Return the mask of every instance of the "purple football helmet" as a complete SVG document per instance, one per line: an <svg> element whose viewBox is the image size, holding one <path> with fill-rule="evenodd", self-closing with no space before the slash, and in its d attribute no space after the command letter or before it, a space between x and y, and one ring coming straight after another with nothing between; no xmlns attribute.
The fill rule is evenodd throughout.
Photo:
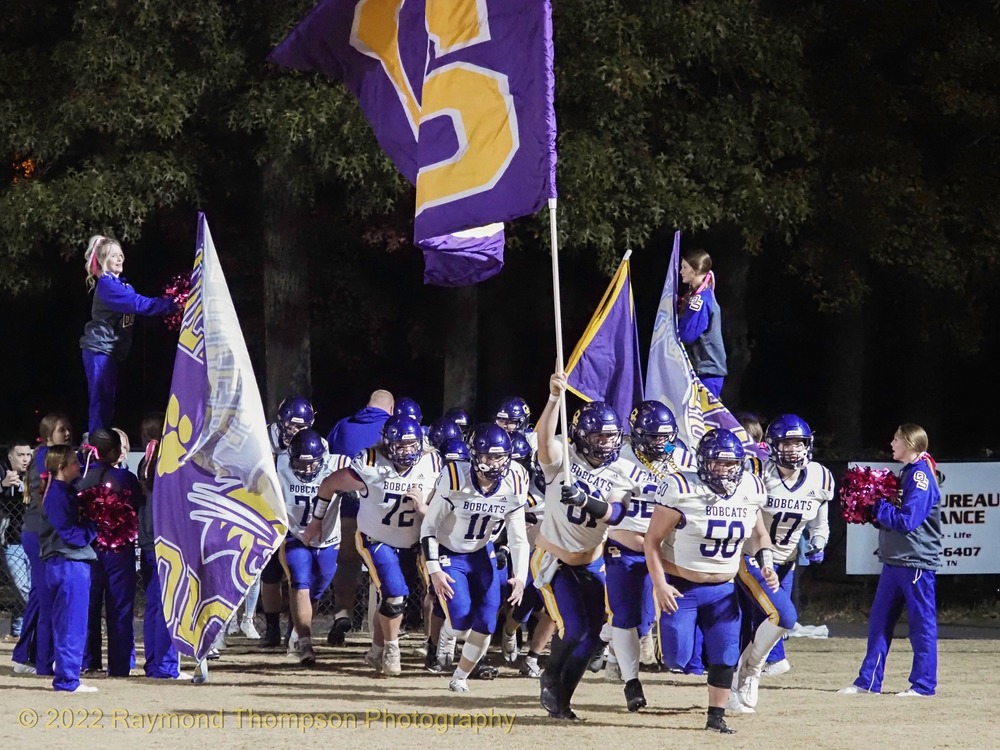
<svg viewBox="0 0 1000 750"><path fill-rule="evenodd" d="M631 438L634 450L649 460L661 460L667 455L673 452L678 430L676 420L670 409L660 401L648 400L640 403L632 412L630 416Z"/></svg>
<svg viewBox="0 0 1000 750"><path fill-rule="evenodd" d="M277 422L282 446L287 447L295 434L304 429L311 428L314 422L315 414L312 406L309 400L300 396L290 396L283 400L277 410Z"/></svg>
<svg viewBox="0 0 1000 750"><path fill-rule="evenodd" d="M705 433L698 445L697 454L698 477L720 496L729 497L736 492L744 471L745 452L742 443L734 433L725 429L714 429Z"/></svg>
<svg viewBox="0 0 1000 750"><path fill-rule="evenodd" d="M420 407L414 399L407 397L401 397L395 401L394 416L407 416L416 420L418 424L422 424L422 412Z"/></svg>
<svg viewBox="0 0 1000 750"><path fill-rule="evenodd" d="M461 429L458 425L446 417L441 417L434 421L430 426L427 437L431 445L440 450L441 447L447 440L456 438L461 439L464 437Z"/></svg>
<svg viewBox="0 0 1000 750"><path fill-rule="evenodd" d="M765 441L769 449L770 456L777 466L792 470L801 470L812 460L814 438L811 428L803 419L793 414L782 414L775 418L768 426L765 436Z"/></svg>
<svg viewBox="0 0 1000 750"><path fill-rule="evenodd" d="M410 416L395 416L390 418L383 424L382 441L386 457L396 465L403 467L411 467L419 461L423 450L423 434L420 424Z"/></svg>
<svg viewBox="0 0 1000 750"><path fill-rule="evenodd" d="M463 436L467 436L470 426L470 417L467 411L461 408L452 408L445 412L444 418L449 419L459 426L462 431Z"/></svg>
<svg viewBox="0 0 1000 750"><path fill-rule="evenodd" d="M294 475L303 482L311 483L316 479L323 467L327 454L327 450L325 442L321 436L311 429L306 428L296 433L292 438L289 444L288 451L291 469Z"/></svg>
<svg viewBox="0 0 1000 750"><path fill-rule="evenodd" d="M495 416L496 424L504 428L508 433L516 431L523 431L528 427L531 414L530 408L524 399L520 397L512 397L505 400L498 409Z"/></svg>
<svg viewBox="0 0 1000 750"><path fill-rule="evenodd" d="M597 466L607 465L617 459L622 445L623 433L620 418L612 407L603 402L595 401L584 405L574 415L570 429L570 436L579 453L592 461Z"/></svg>
<svg viewBox="0 0 1000 750"><path fill-rule="evenodd" d="M471 441L471 452L474 470L480 478L490 480L499 480L509 471L512 455L511 440L505 429L495 424L480 424L475 428Z"/></svg>
<svg viewBox="0 0 1000 750"><path fill-rule="evenodd" d="M453 438L445 441L439 449L440 454L445 461L470 461L470 455L467 443L462 438Z"/></svg>
<svg viewBox="0 0 1000 750"><path fill-rule="evenodd" d="M523 433L516 431L509 435L512 448L512 459L519 462L526 468L532 454L531 447Z"/></svg>

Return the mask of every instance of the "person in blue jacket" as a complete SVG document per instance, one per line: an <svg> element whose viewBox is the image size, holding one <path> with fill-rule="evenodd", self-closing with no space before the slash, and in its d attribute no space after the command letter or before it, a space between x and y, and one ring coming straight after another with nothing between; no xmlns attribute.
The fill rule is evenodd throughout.
<svg viewBox="0 0 1000 750"><path fill-rule="evenodd" d="M685 345L695 374L712 394L719 398L727 372L726 355L722 334L722 321L721 310L715 295L715 282L710 255L704 249L685 250L680 265L680 279L689 289L679 298L678 309L679 317L678 326L680 339Z"/></svg>
<svg viewBox="0 0 1000 750"><path fill-rule="evenodd" d="M91 544L97 536L94 524L80 519L77 492L71 483L80 476L80 465L75 451L70 446L56 445L50 447L45 458L45 467L49 475L48 485L42 503L43 514L39 540L47 584L51 592L51 602L42 606L39 616L51 620L55 655L53 687L56 691L77 692L96 692L98 688L81 684L80 676L86 639L90 583L90 566L97 556Z"/></svg>
<svg viewBox="0 0 1000 750"><path fill-rule="evenodd" d="M124 254L119 242L100 235L96 235L90 238L85 256L88 288L94 291L91 319L86 325L80 343L88 385L89 407L88 431L92 431L102 428L111 428L117 383L118 367L127 355L132 342L132 328L136 315L163 316L176 310L177 304L168 297L151 298L140 295L121 276L124 260Z"/></svg>
<svg viewBox="0 0 1000 750"><path fill-rule="evenodd" d="M934 461L927 452L928 438L923 428L914 424L902 424L891 442L893 459L904 464L899 477L900 503L879 500L872 510L872 521L879 529L879 557L883 565L870 615L867 651L857 679L851 686L840 690L841 694L881 693L886 661L895 628L904 607L907 611L913 658L909 689L896 693L900 697L934 696L937 682L936 572L939 568L942 551L942 531L940 515L940 493Z"/></svg>
<svg viewBox="0 0 1000 750"><path fill-rule="evenodd" d="M96 549L96 560L91 569L90 602L88 636L83 668L87 673L102 671L102 641L101 612L104 608L107 627L108 660L107 675L114 677L128 677L134 662L134 606L137 584L135 544L128 543L115 550ZM90 462L88 469L75 485L80 492L102 485L109 486L113 492L127 494L127 501L135 510L143 502L143 493L137 477L126 468L120 468L116 465L120 459L122 448L120 436L115 430L101 428L90 433L89 443L97 452L97 460Z"/></svg>
<svg viewBox="0 0 1000 750"><path fill-rule="evenodd" d="M394 411L395 403L393 395L387 390L377 390L372 393L366 406L351 416L340 420L332 429L327 438L330 453L353 457L367 448L380 444L382 428ZM352 617L361 559L352 543L341 545L337 569L332 584L335 602L335 619L327 639L328 645L339 646L345 642L346 634L352 628ZM360 503L355 493L344 493L341 500L342 539L352 540L357 529L356 519Z"/></svg>

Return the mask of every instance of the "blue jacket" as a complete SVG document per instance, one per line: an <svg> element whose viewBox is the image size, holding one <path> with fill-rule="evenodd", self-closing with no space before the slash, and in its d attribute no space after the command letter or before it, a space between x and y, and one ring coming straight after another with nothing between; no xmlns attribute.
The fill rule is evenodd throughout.
<svg viewBox="0 0 1000 750"><path fill-rule="evenodd" d="M711 288L707 288L691 297L678 322L679 337L686 346L695 375L711 377L723 377L727 375L727 363L722 334L721 310Z"/></svg>
<svg viewBox="0 0 1000 750"><path fill-rule="evenodd" d="M113 356L120 361L124 360L130 348L135 315L166 315L174 309L174 302L168 298L148 298L139 294L123 279L106 272L98 278L94 293L91 319L86 325L80 344L82 349Z"/></svg>
<svg viewBox="0 0 1000 750"><path fill-rule="evenodd" d="M39 534L41 557L46 560L59 556L74 560L96 560L96 553L91 546L97 535L94 525L79 518L79 503L76 490L66 482L53 479L43 502L42 529Z"/></svg>
<svg viewBox="0 0 1000 750"><path fill-rule="evenodd" d="M879 557L882 563L895 566L931 570L939 570L942 547L942 533L940 517L940 492L934 470L925 458L902 468L900 475L900 484L902 488L902 501L899 508L882 500L875 506L875 518L880 527L879 538Z"/></svg>
<svg viewBox="0 0 1000 750"><path fill-rule="evenodd" d="M380 444L383 425L388 419L390 415L382 409L371 407L366 407L352 416L341 420L334 426L327 438L330 452L347 456L352 458L363 450Z"/></svg>

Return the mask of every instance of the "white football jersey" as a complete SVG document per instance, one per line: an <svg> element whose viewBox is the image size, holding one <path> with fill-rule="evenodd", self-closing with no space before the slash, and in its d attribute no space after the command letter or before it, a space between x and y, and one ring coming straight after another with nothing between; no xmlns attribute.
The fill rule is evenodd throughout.
<svg viewBox="0 0 1000 750"><path fill-rule="evenodd" d="M286 452L286 448L279 447L281 443L279 426L277 422L273 422L267 425L267 430L272 454L276 456L282 453Z"/></svg>
<svg viewBox="0 0 1000 750"><path fill-rule="evenodd" d="M288 518L288 534L302 541L304 531L312 517L313 501L323 480L335 471L350 466L350 459L346 456L335 454L328 454L320 471L312 482L304 482L295 475L291 467L289 453L283 452L276 455L276 466L279 482L286 506ZM322 520L321 533L318 541L310 546L325 547L339 543L341 539L341 530L339 506L339 499L335 497Z"/></svg>
<svg viewBox="0 0 1000 750"><path fill-rule="evenodd" d="M561 489L563 485L562 454L560 449L556 464L542 466L547 484L545 499L546 512L541 524L540 534L547 540L569 552L585 552L600 546L606 538L609 526L594 518L582 508L563 504L561 500ZM575 446L571 444L569 448L570 472L575 484L588 495L608 501L611 495L617 492L623 492L627 495L639 481L639 467L619 458L607 465L595 468L582 456L577 453Z"/></svg>
<svg viewBox="0 0 1000 750"><path fill-rule="evenodd" d="M492 494L486 496L478 488L473 477L470 462L448 462L438 479L428 513L422 522L421 537L434 536L442 546L455 553L470 553L484 548L515 512L524 513L528 481L526 471L515 462L511 463L510 471L501 479Z"/></svg>
<svg viewBox="0 0 1000 750"><path fill-rule="evenodd" d="M374 540L399 548L406 548L419 544L420 530L412 500L404 495L412 489L417 488L425 501L436 483L441 467L440 455L435 451L424 452L415 465L399 473L392 462L378 449L370 448L359 453L351 463L351 470L367 487L359 493L360 505L357 520L359 530Z"/></svg>
<svg viewBox="0 0 1000 750"><path fill-rule="evenodd" d="M750 536L756 523L757 514L766 502L766 490L760 477L745 471L736 490L729 498L720 497L694 473L682 472L666 477L657 490L657 502L680 512L681 519L673 532L666 537L661 545L663 559L681 568L704 573L720 573L735 576L739 568L744 541Z"/></svg>
<svg viewBox="0 0 1000 750"><path fill-rule="evenodd" d="M633 464L638 468L638 480L632 489L632 493L626 515L620 524L614 528L643 534L647 531L656 503L656 492L660 482L668 475L682 471L692 471L696 468L693 456L683 448L677 447L666 459L647 466L636 454L632 445L627 443L622 449L620 458Z"/></svg>
<svg viewBox="0 0 1000 750"><path fill-rule="evenodd" d="M828 513L828 501L834 497L834 480L831 472L817 462L811 462L799 472L793 484L789 485L781 476L779 468L770 460L764 465L763 478L767 493L767 501L763 509L764 521L770 533L775 564L795 561L797 547L804 529L809 526L813 540L821 537L825 541L829 536Z"/></svg>

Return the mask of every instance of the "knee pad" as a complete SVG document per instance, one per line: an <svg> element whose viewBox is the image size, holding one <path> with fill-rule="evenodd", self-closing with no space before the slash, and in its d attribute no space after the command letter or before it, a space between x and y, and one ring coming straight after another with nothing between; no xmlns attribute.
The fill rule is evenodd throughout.
<svg viewBox="0 0 1000 750"><path fill-rule="evenodd" d="M390 618L394 618L403 615L405 610L405 598L401 596L383 598L379 608L379 613Z"/></svg>
<svg viewBox="0 0 1000 750"><path fill-rule="evenodd" d="M732 686L733 678L735 674L735 667L722 665L709 665L707 672L707 681L709 686L722 689L730 689Z"/></svg>

